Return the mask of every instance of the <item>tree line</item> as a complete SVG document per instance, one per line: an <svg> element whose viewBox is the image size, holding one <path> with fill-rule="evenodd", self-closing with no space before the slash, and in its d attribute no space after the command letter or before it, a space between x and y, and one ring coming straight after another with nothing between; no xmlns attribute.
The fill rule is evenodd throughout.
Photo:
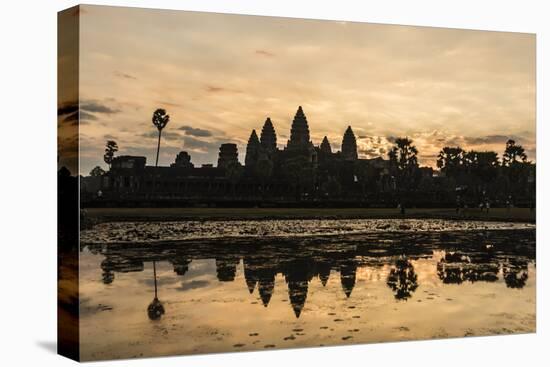
<svg viewBox="0 0 550 367"><path fill-rule="evenodd" d="M525 194L530 182L534 183L534 164L529 161L525 149L514 140L510 138L505 145L501 160L496 151L488 151L466 150L458 146L442 148L438 155L436 164L441 173L447 180L450 186L454 186L457 191L464 191L468 190L470 195L483 196L489 196L489 190L494 196L501 195L508 195L512 200L514 196ZM395 175L398 186L402 189L412 189L418 187L418 151L409 138L397 138L388 155L392 171Z"/></svg>

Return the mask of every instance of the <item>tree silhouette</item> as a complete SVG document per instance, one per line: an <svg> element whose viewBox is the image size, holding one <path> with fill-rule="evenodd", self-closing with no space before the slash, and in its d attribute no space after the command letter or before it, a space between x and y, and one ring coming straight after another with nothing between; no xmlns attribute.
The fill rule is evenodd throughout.
<svg viewBox="0 0 550 367"><path fill-rule="evenodd" d="M516 145L516 141L509 139L506 143L506 147L503 156L503 160L502 164L505 166L509 166L519 161L518 158L521 162L525 163L527 159L527 154L526 156L525 149L520 145Z"/></svg>
<svg viewBox="0 0 550 367"><path fill-rule="evenodd" d="M156 161L155 166L158 166L159 153L160 149L161 133L168 123L170 118L171 117L165 113L167 112L163 109L159 108L154 111L152 118L152 122L154 126L158 129L158 139L157 150Z"/></svg>
<svg viewBox="0 0 550 367"><path fill-rule="evenodd" d="M400 170L404 171L410 168L418 165L417 161L417 157L418 151L416 147L412 145L413 141L407 138L397 138L394 145L388 154L391 163Z"/></svg>
<svg viewBox="0 0 550 367"><path fill-rule="evenodd" d="M416 147L412 145L413 141L407 138L397 138L394 145L388 154L390 165L397 179L398 189L403 190L407 190L415 186L416 182L416 176L418 172L418 161L417 159L418 151Z"/></svg>
<svg viewBox="0 0 550 367"><path fill-rule="evenodd" d="M101 167L97 166L90 171L89 175L95 177L103 176L105 173L105 172Z"/></svg>
<svg viewBox="0 0 550 367"><path fill-rule="evenodd" d="M106 145L104 157L104 162L108 164L110 169L114 156L114 154L118 151L118 147L117 143L113 140L107 140Z"/></svg>
<svg viewBox="0 0 550 367"><path fill-rule="evenodd" d="M406 300L411 297L413 292L417 289L418 285L417 278L414 268L411 262L404 258L397 260L394 268L392 268L388 276L387 284L394 293L395 300Z"/></svg>
<svg viewBox="0 0 550 367"><path fill-rule="evenodd" d="M462 167L464 155L465 153L463 149L459 147L445 147L439 152L437 162L437 167L441 169L441 171L445 172L447 176L451 177L455 177L459 172Z"/></svg>
<svg viewBox="0 0 550 367"><path fill-rule="evenodd" d="M507 264L503 264L503 276L507 287L510 288L520 289L524 287L528 278L528 269L527 262L523 261L515 260L510 260Z"/></svg>
<svg viewBox="0 0 550 367"><path fill-rule="evenodd" d="M468 152L464 155L464 161L466 168L470 174L472 174L482 181L484 183L488 183L496 178L498 171L498 166L500 165L497 153L493 151L489 151L481 152L472 150Z"/></svg>
<svg viewBox="0 0 550 367"><path fill-rule="evenodd" d="M502 163L503 167L502 170L507 180L507 194L512 196L519 195L529 186L528 181L531 168L531 162L527 161L527 156L524 149L521 145L517 145L514 140L511 139L507 141L505 151L503 155Z"/></svg>

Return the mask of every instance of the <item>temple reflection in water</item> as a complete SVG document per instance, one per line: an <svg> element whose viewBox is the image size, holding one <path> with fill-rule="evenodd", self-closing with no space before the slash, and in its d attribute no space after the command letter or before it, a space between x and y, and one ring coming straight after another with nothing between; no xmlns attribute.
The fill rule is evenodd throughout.
<svg viewBox="0 0 550 367"><path fill-rule="evenodd" d="M325 286L331 276L339 276L342 291L347 298L352 297L358 269L387 267L386 284L397 301L405 301L413 297L420 283L413 261L420 259L437 258L436 273L441 283L458 285L465 283L503 281L507 288L522 289L528 280L528 264L535 261L534 231L528 231L515 239L514 235L518 232L499 230L465 236L459 234L437 233L412 234L405 239L398 234L385 234L349 236L342 240L330 237L266 239L262 240L230 239L206 242L200 241L173 242L153 245L143 244L133 244L86 245L92 253L105 256L101 264L104 284L116 282L116 273L142 272L145 262L169 262L178 276L185 276L192 260L215 259L216 278L221 282L234 282L241 260L246 289L252 294L257 290L263 306L267 307L273 295L276 277L281 274L287 286L288 298L295 315L298 319L307 301L309 283L316 278ZM152 303L155 312L151 318L160 318L164 312L161 302L162 294L157 298L155 272L155 297Z"/></svg>

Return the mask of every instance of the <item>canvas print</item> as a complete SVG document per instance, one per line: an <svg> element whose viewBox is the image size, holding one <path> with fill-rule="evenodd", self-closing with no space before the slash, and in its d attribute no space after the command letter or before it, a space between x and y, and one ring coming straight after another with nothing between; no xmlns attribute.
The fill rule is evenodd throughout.
<svg viewBox="0 0 550 367"><path fill-rule="evenodd" d="M526 333L536 332L536 175L535 34L531 34L272 17L82 5L59 12L58 107L59 353L79 361L163 356Z"/></svg>

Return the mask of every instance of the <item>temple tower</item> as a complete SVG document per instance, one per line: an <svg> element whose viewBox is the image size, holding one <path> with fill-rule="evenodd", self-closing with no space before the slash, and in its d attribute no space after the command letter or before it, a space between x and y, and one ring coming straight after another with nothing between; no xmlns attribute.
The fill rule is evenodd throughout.
<svg viewBox="0 0 550 367"><path fill-rule="evenodd" d="M265 122L261 132L260 141L262 147L268 154L272 154L276 150L277 146L276 139L276 133L271 120L268 116Z"/></svg>
<svg viewBox="0 0 550 367"><path fill-rule="evenodd" d="M260 278L258 284L258 291L264 307L267 307L273 294L274 290L275 277L273 276L270 278Z"/></svg>
<svg viewBox="0 0 550 367"><path fill-rule="evenodd" d="M305 148L309 147L310 143L310 134L307 120L301 106L299 106L294 118L291 129L291 134L287 146L288 149L296 149Z"/></svg>
<svg viewBox="0 0 550 367"><path fill-rule="evenodd" d="M216 271L218 280L223 282L227 282L234 281L238 264L239 264L240 258L228 257L227 258L215 259Z"/></svg>
<svg viewBox="0 0 550 367"><path fill-rule="evenodd" d="M346 160L357 160L358 158L356 139L351 126L348 126L343 137L342 144L342 157Z"/></svg>
<svg viewBox="0 0 550 367"><path fill-rule="evenodd" d="M327 154L331 154L332 152L332 150L329 142L327 137L326 135L323 139L321 144L320 147L321 152Z"/></svg>
<svg viewBox="0 0 550 367"><path fill-rule="evenodd" d="M232 164L238 164L238 154L237 145L233 143L225 143L220 146L218 161L218 168L225 168Z"/></svg>
<svg viewBox="0 0 550 367"><path fill-rule="evenodd" d="M252 132L248 141L247 147L246 150L245 162L245 166L250 166L255 165L258 160L259 155L260 151L260 142L257 135L255 130L252 130Z"/></svg>
<svg viewBox="0 0 550 367"><path fill-rule="evenodd" d="M171 164L171 167L189 168L193 168L194 166L192 162L191 164L191 158L187 151L182 151L177 154L177 155L175 159L175 162Z"/></svg>

